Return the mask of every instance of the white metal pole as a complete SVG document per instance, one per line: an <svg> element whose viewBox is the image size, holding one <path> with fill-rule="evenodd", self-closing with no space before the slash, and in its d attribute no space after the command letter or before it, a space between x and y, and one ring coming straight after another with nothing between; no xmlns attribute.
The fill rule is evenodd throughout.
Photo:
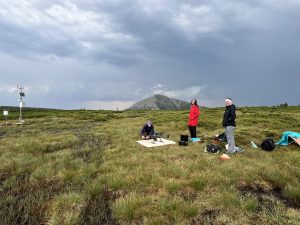
<svg viewBox="0 0 300 225"><path fill-rule="evenodd" d="M22 98L20 98L19 107L20 105L20 111L19 122L22 123L22 109L21 111L22 107L21 106L22 102Z"/></svg>
<svg viewBox="0 0 300 225"><path fill-rule="evenodd" d="M19 122L22 123L23 122L22 115L22 109L23 105L22 96L24 87L17 85L17 87L20 91L19 92L20 97L19 100L19 105L20 111Z"/></svg>

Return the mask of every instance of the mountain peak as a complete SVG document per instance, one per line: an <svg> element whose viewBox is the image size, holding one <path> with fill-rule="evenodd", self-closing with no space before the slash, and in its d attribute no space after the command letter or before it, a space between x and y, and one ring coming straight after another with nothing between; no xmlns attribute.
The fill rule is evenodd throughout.
<svg viewBox="0 0 300 225"><path fill-rule="evenodd" d="M150 109L154 110L165 109L189 109L190 105L190 103L188 102L172 98L170 98L166 96L158 94L153 95L155 96L150 97L136 103L129 108L130 109L136 109L134 110L141 109Z"/></svg>

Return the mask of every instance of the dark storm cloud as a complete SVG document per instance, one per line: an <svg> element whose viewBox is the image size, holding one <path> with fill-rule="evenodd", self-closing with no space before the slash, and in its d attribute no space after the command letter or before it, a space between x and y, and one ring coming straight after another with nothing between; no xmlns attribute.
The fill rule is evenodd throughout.
<svg viewBox="0 0 300 225"><path fill-rule="evenodd" d="M159 93L186 100L196 96L206 105L223 105L223 97L232 97L238 105L270 105L285 102L292 104L300 104L299 93L300 49L299 45L300 27L296 25L300 18L300 2L296 0L279 1L275 0L251 1L223 1L219 0L187 1L156 0L150 1L133 0L121 1L117 0L109 1L78 0L68 1L13 1L0 3L0 44L2 63L0 72L9 76L1 79L0 92L10 96L10 91L14 83L22 81L30 87L32 104L39 105L46 103L41 100L47 97L52 107L76 107L80 104L98 108L97 102L134 102L155 93ZM6 98L6 102L11 101L12 97ZM26 78L19 74L26 73Z"/></svg>

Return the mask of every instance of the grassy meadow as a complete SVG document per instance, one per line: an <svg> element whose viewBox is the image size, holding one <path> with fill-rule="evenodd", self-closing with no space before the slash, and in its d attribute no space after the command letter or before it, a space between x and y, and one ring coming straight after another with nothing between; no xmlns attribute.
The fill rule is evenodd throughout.
<svg viewBox="0 0 300 225"><path fill-rule="evenodd" d="M29 110L24 112L25 125L15 126L19 113L11 111L9 121L12 125L4 126L2 117L0 132L0 224L53 225L140 224L154 225L163 224L192 224L236 225L265 224L300 224L300 146L293 144L284 147L280 146L273 152L264 152L260 148L252 149L250 145L251 139L259 145L265 137L274 137L277 142L284 131L300 132L300 107L244 107L237 110L236 144L244 148L245 152L233 155L229 161L219 161L219 155L202 152L203 148L210 143L212 137L223 132L221 124L224 108L202 109L197 131L203 142L191 143L186 147L172 145L155 148L146 148L137 144L140 129L147 120L152 120L157 131L168 133L171 140L178 141L181 134L188 134L187 121L188 111L92 111L84 110L72 111L50 110Z"/></svg>

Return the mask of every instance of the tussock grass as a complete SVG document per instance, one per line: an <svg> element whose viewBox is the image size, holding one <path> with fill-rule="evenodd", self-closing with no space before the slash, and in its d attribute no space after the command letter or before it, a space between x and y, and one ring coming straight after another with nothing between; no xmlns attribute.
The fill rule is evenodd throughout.
<svg viewBox="0 0 300 225"><path fill-rule="evenodd" d="M78 220L81 210L84 199L83 195L76 192L68 192L70 193L65 193L58 196L54 198L50 204L49 220L48 220L47 224L50 225L58 225L62 224L75 225L78 223Z"/></svg>
<svg viewBox="0 0 300 225"><path fill-rule="evenodd" d="M157 131L168 133L173 141L178 141L181 134L188 134L187 121L188 111L92 111L28 110L24 112L26 123L22 127L12 126L0 126L0 224L149 224L293 224L300 224L300 148L296 145L277 147L275 152L265 152L259 149L251 149L250 144L251 139L258 144L266 137L270 136L278 140L285 130L300 132L300 107L245 107L237 110L236 144L245 148L244 153L233 155L229 161L220 161L217 155L205 153L201 150L210 142L212 137L223 132L222 124L223 108L201 110L198 133L203 142L191 143L186 148L176 145L147 149L134 142L139 139L139 131L146 120L152 120ZM11 119L17 119L17 112L10 112Z"/></svg>

